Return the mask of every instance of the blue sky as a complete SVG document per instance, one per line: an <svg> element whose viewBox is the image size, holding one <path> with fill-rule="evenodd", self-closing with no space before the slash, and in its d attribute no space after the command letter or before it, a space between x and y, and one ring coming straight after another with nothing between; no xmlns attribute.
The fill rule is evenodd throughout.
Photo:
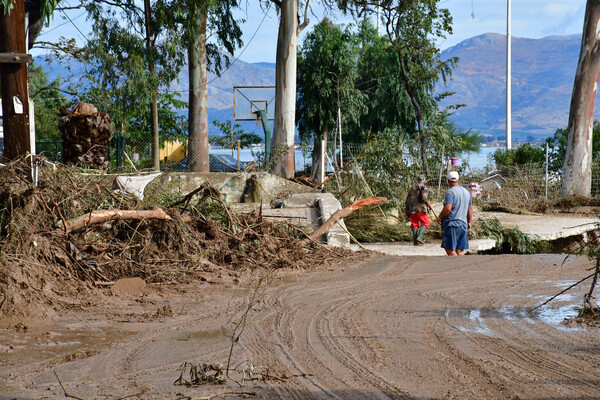
<svg viewBox="0 0 600 400"><path fill-rule="evenodd" d="M511 0L512 16L512 36L517 37L538 38L553 35L581 34L586 0ZM506 22L507 0L441 0L441 6L449 9L453 19L453 35L439 43L443 50L471 37L488 32L506 34ZM277 37L278 18L273 6L266 13L260 8L258 0L249 0L243 11L239 11L239 17L247 20L242 26L244 47L237 52L241 60L248 62L275 62L275 53ZM43 30L39 40L48 41L56 40L59 36L74 37L82 41L84 36L88 34L88 24L83 10L68 11L69 20L61 13L56 13L49 26ZM339 15L326 15L325 11L318 0L311 0L312 12L309 16L311 23L299 38L299 43L314 24L326 16L333 21L340 23L350 23L350 18ZM40 54L41 50L33 50L34 55ZM68 4L70 0L63 0L60 4Z"/></svg>

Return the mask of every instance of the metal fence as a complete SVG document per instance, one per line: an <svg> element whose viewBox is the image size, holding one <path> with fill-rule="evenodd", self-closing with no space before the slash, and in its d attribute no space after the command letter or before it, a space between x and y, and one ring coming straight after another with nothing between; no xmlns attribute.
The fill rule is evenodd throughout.
<svg viewBox="0 0 600 400"><path fill-rule="evenodd" d="M548 156L545 162L506 167L496 167L491 158L483 168L474 168L470 165L467 157L464 164L453 166L449 156L429 165L433 176L429 181L433 197L440 199L445 191L445 173L451 169L458 169L461 174L461 183L467 186L483 202L502 204L509 201L531 201L535 199L546 199L552 201L560 200L560 189L562 182L562 161ZM111 162L110 172L152 169L152 144L146 140L136 140L118 135L113 138L109 145L109 154ZM326 168L329 175L338 170L350 170L358 165L358 172L363 162L362 154L365 148L365 144L345 143L341 146L331 140L327 147ZM178 171L186 170L187 143L163 141L161 149L161 170ZM422 172L418 166L420 162L414 151L408 151L402 156L405 165L414 165L413 169L399 171L396 183L400 192L414 184L414 175ZM41 141L36 143L36 151L54 161L62 161L62 142ZM310 171L312 164L312 146L297 146L296 155L296 171ZM594 162L592 170L592 196L600 196L600 162ZM260 156L261 148L251 150L245 149L242 164ZM236 159L238 155L234 150L233 154ZM219 154L230 152L226 150ZM373 192L379 191L374 187Z"/></svg>

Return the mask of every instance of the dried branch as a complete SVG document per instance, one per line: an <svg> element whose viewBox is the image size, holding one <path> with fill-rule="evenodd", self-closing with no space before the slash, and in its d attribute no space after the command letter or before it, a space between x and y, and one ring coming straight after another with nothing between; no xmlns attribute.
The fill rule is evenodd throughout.
<svg viewBox="0 0 600 400"><path fill-rule="evenodd" d="M53 371L53 372L57 379L60 385L64 392L64 396L67 397L73 398L79 400L86 400L86 399L81 397L69 394L66 389L62 382L55 371Z"/></svg>
<svg viewBox="0 0 600 400"><path fill-rule="evenodd" d="M153 210L101 210L93 211L88 214L77 217L66 222L66 231L75 231L86 227L90 225L96 224L108 221L127 220L142 220L146 219L173 220L165 211L160 208Z"/></svg>

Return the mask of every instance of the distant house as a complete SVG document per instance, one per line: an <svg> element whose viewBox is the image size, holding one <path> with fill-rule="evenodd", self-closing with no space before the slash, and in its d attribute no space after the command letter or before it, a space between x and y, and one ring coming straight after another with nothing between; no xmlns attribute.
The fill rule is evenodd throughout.
<svg viewBox="0 0 600 400"><path fill-rule="evenodd" d="M501 189L504 184L506 183L506 180L499 174L494 174L492 175L487 177L480 181L479 184L480 185L482 189L489 189L487 190L496 189Z"/></svg>

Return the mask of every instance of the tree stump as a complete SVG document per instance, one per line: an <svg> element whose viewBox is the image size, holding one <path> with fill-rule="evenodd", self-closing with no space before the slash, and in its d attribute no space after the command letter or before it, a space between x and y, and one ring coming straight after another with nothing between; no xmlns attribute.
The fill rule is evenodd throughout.
<svg viewBox="0 0 600 400"><path fill-rule="evenodd" d="M64 164L85 165L90 168L99 169L106 169L110 166L109 153L109 142L112 137L114 129L110 116L105 112L98 112L97 108L91 104L79 102L75 108L71 111L64 107L59 115L59 129L62 135L63 147L63 160Z"/></svg>

